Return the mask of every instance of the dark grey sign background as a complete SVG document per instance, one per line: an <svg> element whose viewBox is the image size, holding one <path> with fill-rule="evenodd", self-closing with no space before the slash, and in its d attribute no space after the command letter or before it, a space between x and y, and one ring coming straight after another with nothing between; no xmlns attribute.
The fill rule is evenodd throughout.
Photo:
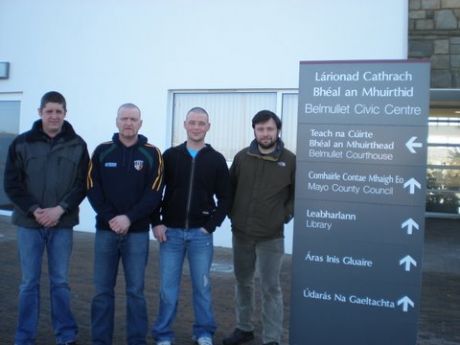
<svg viewBox="0 0 460 345"><path fill-rule="evenodd" d="M427 121L429 98L429 63L425 61L403 61L310 62L300 63L300 75L295 216L293 249L290 345L335 345L342 344L365 345L415 345L420 296L424 229ZM371 87L380 90L409 90L403 98L397 95L379 96L364 95ZM364 75L390 79L397 74L405 77L409 80L364 80ZM398 108L407 114L390 114L382 109ZM340 76L349 76L351 80L333 81ZM375 110L367 114L355 113L363 109ZM407 185L414 179L421 187Z"/></svg>
<svg viewBox="0 0 460 345"><path fill-rule="evenodd" d="M330 246L336 243L340 246L346 241L351 239L355 242L360 241L364 241L381 245L384 244L415 243L417 247L423 245L423 237L424 215L419 213L420 206L415 206L387 205L375 203L358 203L324 200L311 200L303 198L297 198L295 208L295 222L297 227L295 233L296 239L308 238L310 243L306 244L302 241L298 242L294 241L294 252L300 252L307 246L314 241L324 244L326 243ZM356 220L344 221L346 220L326 220L332 224L330 230L318 230L310 231L305 228L306 221L313 218L307 216L307 210L311 212L321 210L335 213L340 211L346 214L356 215ZM403 225L411 219L418 225L418 229L413 227L410 235L407 226Z"/></svg>
<svg viewBox="0 0 460 345"><path fill-rule="evenodd" d="M299 99L299 112L298 123L311 123L358 124L412 126L426 126L427 115L426 111L428 106L429 94L429 72L427 75L427 62L421 63L414 61L381 61L376 63L372 61L338 62L306 62L300 64ZM420 106L423 110L421 116L400 115L373 115L357 114L351 111L350 114L334 114L330 113L310 114L304 114L305 104L311 104L320 105L350 105L352 109L355 104L375 105L382 108L387 104L398 106ZM313 97L312 89L319 86L332 88L342 87L342 92L346 89L355 89L359 91L363 88L376 87L383 90L387 87L414 87L414 96L409 99L402 97L372 97L359 95L355 97ZM378 73L382 72L391 73L401 73L409 70L413 77L412 81L406 82L362 81L315 81L315 73L354 73L358 72L362 75L367 71ZM317 69L313 66L322 66Z"/></svg>
<svg viewBox="0 0 460 345"><path fill-rule="evenodd" d="M298 172L296 182L296 195L298 198L307 197L308 199L331 200L354 201L358 202L363 201L375 203L397 204L404 205L425 205L425 192L423 187L421 189L414 187L414 194L410 194L410 187L404 187L405 182L413 178L422 186L425 186L426 173L426 169L418 169L418 167L410 166L367 165L349 164L341 164L321 162L299 161L297 165ZM331 174L336 172L340 175L354 176L358 175L368 177L369 175L386 176L391 176L394 180L401 178L404 183L392 183L386 186L382 183L369 182L337 181L318 180L309 178L309 172L314 173L319 173L326 172ZM389 188L393 187L393 195L379 194L366 194L361 190L366 186L377 188ZM344 188L355 186L361 189L359 193L345 192L333 192L334 185L339 185L334 189L341 190L340 186ZM308 189L309 184L324 185L330 188L326 191L316 191L312 189Z"/></svg>
<svg viewBox="0 0 460 345"><path fill-rule="evenodd" d="M349 131L350 125L313 124L315 125L302 123L298 125L298 132L304 134L297 147L297 157L301 160L307 160L337 162L344 161L351 163L365 164L370 163L374 164L413 165L418 165L421 160L426 161L426 151L416 146L412 148L415 153L412 153L406 145L411 139L415 137L413 141L415 145L420 144L420 138L426 137L427 133L426 127L388 126L359 126L359 130L373 134L373 139L353 138L340 138L334 137L321 139L312 135L312 130L325 131L329 130L333 133ZM392 159L372 158L367 160L360 158L347 158L347 152L360 154L367 152L379 154L388 153L392 155ZM360 148L352 146L356 143L363 146L367 143L376 143L382 145L393 145L395 149L391 150L383 148ZM313 156L309 154L309 150L327 152L335 151L342 154L317 156ZM315 141L316 146L312 147L311 140ZM353 130L357 126L352 126ZM337 147L343 144L343 147Z"/></svg>

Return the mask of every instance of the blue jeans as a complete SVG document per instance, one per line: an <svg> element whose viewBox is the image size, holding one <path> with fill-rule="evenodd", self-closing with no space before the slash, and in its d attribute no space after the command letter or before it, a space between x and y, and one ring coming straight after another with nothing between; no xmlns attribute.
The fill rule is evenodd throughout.
<svg viewBox="0 0 460 345"><path fill-rule="evenodd" d="M53 328L57 343L63 343L75 340L78 332L77 326L70 307L70 290L68 282L69 265L73 241L73 230L68 228L49 229L41 228L29 228L19 227L17 231L17 238L19 257L21 267L22 277L19 293L19 301L18 324L15 339L15 343L19 345L28 345L35 344L40 308L40 279L43 253L46 247L48 262L48 272L50 284L51 317Z"/></svg>
<svg viewBox="0 0 460 345"><path fill-rule="evenodd" d="M114 313L115 309L114 288L116 284L119 260L121 259L125 276L126 292L126 311L127 345L146 345L146 336L148 329L147 307L144 295L144 286L145 268L148 260L149 244L149 232L129 233L125 235L119 235L111 231L97 230L95 240L94 273L95 295L92 301L91 310L92 344L105 345L112 344L114 325Z"/></svg>
<svg viewBox="0 0 460 345"><path fill-rule="evenodd" d="M176 315L183 264L186 255L189 263L193 293L193 302L195 321L193 328L193 335L195 339L204 336L212 337L216 329L212 307L211 287L209 274L213 256L213 234L207 234L197 228L192 229L168 228L166 235L168 240L160 244L160 302L158 315L153 327L153 335L156 341L167 340L173 341L174 337L172 326Z"/></svg>

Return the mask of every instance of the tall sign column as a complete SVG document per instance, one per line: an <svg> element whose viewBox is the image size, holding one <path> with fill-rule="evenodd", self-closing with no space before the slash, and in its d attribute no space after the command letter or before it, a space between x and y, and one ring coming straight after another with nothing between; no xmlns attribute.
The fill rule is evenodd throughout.
<svg viewBox="0 0 460 345"><path fill-rule="evenodd" d="M427 119L429 108L429 80L430 66L427 61L390 61L301 62L300 69L295 216L292 273L290 345L335 345L342 344L365 345L415 345L421 290L421 267L423 251L425 198Z"/></svg>

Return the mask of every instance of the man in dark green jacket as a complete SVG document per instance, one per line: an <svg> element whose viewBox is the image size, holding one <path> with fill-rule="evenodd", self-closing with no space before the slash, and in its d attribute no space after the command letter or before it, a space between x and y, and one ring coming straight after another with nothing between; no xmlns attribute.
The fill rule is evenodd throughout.
<svg viewBox="0 0 460 345"><path fill-rule="evenodd" d="M14 205L12 221L18 226L17 239L22 276L19 294L18 324L15 339L17 345L34 344L37 333L40 294L39 289L42 258L45 247L47 252L50 284L51 314L57 344L74 344L77 334L77 326L70 308L70 290L68 284L68 270L72 247L73 226L78 224L78 206L85 196L86 191L85 182L89 159L86 144L74 131L71 125L64 120L66 113L66 101L60 93L51 90L43 96L38 110L41 120L36 121L31 130L17 136L10 146L6 163L4 182L5 191Z"/></svg>
<svg viewBox="0 0 460 345"><path fill-rule="evenodd" d="M295 155L285 148L279 136L281 128L281 121L272 111L262 110L253 117L252 122L255 138L249 146L237 153L230 169L230 176L232 199L230 214L233 236L233 256L236 281L236 307L237 325L233 333L223 341L223 345L238 345L253 339L254 275L256 267L260 275L262 291L262 340L264 345L277 345L281 343L283 315L283 304L282 293L279 279L282 260L284 253L284 224L290 221L293 215L295 166Z"/></svg>

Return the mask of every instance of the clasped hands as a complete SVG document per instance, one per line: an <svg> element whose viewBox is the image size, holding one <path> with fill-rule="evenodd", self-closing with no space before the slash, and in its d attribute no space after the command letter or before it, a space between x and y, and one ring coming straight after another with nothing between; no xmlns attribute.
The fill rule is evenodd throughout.
<svg viewBox="0 0 460 345"><path fill-rule="evenodd" d="M59 204L58 206L47 208L42 208L38 207L38 208L34 210L33 214L35 218L36 221L41 225L46 228L50 228L56 226L58 223L60 218L65 211L64 210Z"/></svg>

